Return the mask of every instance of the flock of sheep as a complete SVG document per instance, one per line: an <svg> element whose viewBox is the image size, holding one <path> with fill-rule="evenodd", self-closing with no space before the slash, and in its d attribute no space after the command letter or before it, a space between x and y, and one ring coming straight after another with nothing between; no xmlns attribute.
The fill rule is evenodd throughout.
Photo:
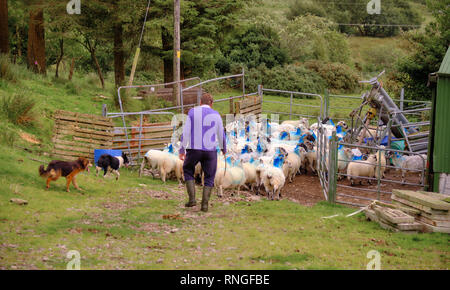
<svg viewBox="0 0 450 290"><path fill-rule="evenodd" d="M317 142L318 130L322 130L328 141L334 130L339 140L347 134L348 126L343 120L335 124L330 120L321 124L316 123L309 125L308 119L293 120L285 121L280 124L271 121L258 122L254 118L238 120L226 124L227 152L225 157L218 148L218 157L217 170L214 183L219 197L223 195L225 189L237 189L237 194L243 187L260 195L262 189L270 199L280 199L281 191L286 182L293 182L294 176L310 171L315 174L318 170L317 153ZM371 178L378 178L378 172L383 179L390 158L396 167L402 168L402 182L405 182L405 170L423 170L423 156L412 155L386 154L389 150L380 145L379 151L367 155L367 159L358 156L363 156L358 149L343 148L341 145L338 152L338 172L346 174L353 186L356 179L366 178L371 185ZM140 170L140 176L146 165L150 166L153 177L155 171L159 172L161 179L165 182L169 175L174 175L181 186L183 175L183 162L178 156L179 142L172 142L163 150L149 150L142 162ZM198 179L202 179L202 171L199 162L196 167L195 175Z"/></svg>

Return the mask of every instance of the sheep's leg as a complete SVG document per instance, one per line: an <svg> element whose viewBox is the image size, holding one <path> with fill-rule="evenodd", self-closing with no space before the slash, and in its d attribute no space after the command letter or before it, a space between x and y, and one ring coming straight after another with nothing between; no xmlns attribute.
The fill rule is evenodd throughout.
<svg viewBox="0 0 450 290"><path fill-rule="evenodd" d="M139 170L139 177L143 176L142 175L143 169L145 168L146 162L146 157L144 157Z"/></svg>
<svg viewBox="0 0 450 290"><path fill-rule="evenodd" d="M161 168L160 174L161 172L161 178L164 184L165 182L166 184L166 172L164 168Z"/></svg>
<svg viewBox="0 0 450 290"><path fill-rule="evenodd" d="M118 170L114 170L114 172L116 175L116 180L118 180L120 176L120 174Z"/></svg>
<svg viewBox="0 0 450 290"><path fill-rule="evenodd" d="M405 170L402 170L402 185L406 185L404 184L405 182Z"/></svg>

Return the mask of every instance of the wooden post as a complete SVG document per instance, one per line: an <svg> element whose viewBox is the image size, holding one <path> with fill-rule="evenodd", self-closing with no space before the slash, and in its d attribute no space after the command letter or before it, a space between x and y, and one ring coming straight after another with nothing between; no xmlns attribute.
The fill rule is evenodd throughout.
<svg viewBox="0 0 450 290"><path fill-rule="evenodd" d="M174 55L173 60L174 58L174 82L176 82L174 85L174 93L177 105L179 106L181 104L180 95L180 59L181 55L180 46L180 0L174 0Z"/></svg>
<svg viewBox="0 0 450 290"><path fill-rule="evenodd" d="M136 68L140 53L140 48L139 46L136 50L136 51L132 65L132 67L129 80L128 82L128 86L132 86L134 78Z"/></svg>

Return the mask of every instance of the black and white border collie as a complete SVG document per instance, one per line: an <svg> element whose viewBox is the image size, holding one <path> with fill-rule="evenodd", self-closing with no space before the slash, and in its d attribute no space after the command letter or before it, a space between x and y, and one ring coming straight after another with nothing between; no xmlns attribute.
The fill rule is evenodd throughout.
<svg viewBox="0 0 450 290"><path fill-rule="evenodd" d="M129 161L125 153L122 152L122 156L112 156L108 154L105 154L101 155L97 162L96 171L97 177L100 170L103 169L104 173L103 177L105 177L108 172L112 172L116 174L116 180L118 180L120 175L119 171L118 171L121 167L125 165L126 167L129 163Z"/></svg>

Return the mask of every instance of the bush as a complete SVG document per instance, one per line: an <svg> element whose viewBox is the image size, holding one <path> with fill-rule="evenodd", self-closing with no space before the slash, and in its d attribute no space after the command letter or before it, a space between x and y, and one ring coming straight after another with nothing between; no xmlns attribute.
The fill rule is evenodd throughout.
<svg viewBox="0 0 450 290"><path fill-rule="evenodd" d="M282 45L288 52L291 59L302 62L309 60L320 60L330 62L350 63L350 50L347 40L344 35L335 30L332 22L325 18L309 15L304 16L300 16L288 22L284 29L280 32Z"/></svg>
<svg viewBox="0 0 450 290"><path fill-rule="evenodd" d="M257 68L250 69L246 75L245 83L248 90L253 92L257 90L257 85L260 84L267 88L312 93L323 93L326 87L326 83L317 72L309 70L306 67L294 65L280 66L270 69L269 69L263 65Z"/></svg>
<svg viewBox="0 0 450 290"><path fill-rule="evenodd" d="M344 92L350 93L355 91L359 86L358 82L359 78L358 74L350 67L344 64L338 63L326 63L319 61L310 61L304 64L309 69L316 72L326 81L328 89L333 93Z"/></svg>
<svg viewBox="0 0 450 290"><path fill-rule="evenodd" d="M10 61L7 54L0 54L0 78L4 79L8 81L16 82L17 80L17 75L14 70L13 66Z"/></svg>
<svg viewBox="0 0 450 290"><path fill-rule="evenodd" d="M31 98L24 94L15 95L4 97L0 100L0 109L3 115L12 123L17 125L28 126L32 126L35 120L33 109L35 105L35 101Z"/></svg>
<svg viewBox="0 0 450 290"><path fill-rule="evenodd" d="M255 68L262 64L269 68L270 68L287 63L289 60L287 53L281 46L279 36L271 27L264 25L251 25L251 26L227 39L222 49L222 56L219 56L215 67L221 74L228 73L233 64L241 64L249 68Z"/></svg>

